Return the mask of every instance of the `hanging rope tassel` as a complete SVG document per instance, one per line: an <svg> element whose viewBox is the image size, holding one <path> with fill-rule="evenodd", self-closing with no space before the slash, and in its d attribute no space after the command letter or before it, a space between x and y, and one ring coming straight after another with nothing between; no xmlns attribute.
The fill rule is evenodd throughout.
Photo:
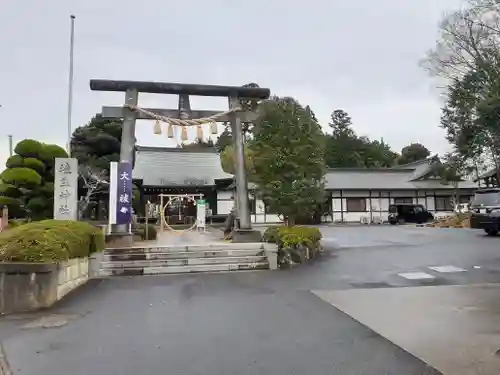
<svg viewBox="0 0 500 375"><path fill-rule="evenodd" d="M181 135L181 139L182 141L186 141L188 140L188 136L186 127L184 126L183 125Z"/></svg>
<svg viewBox="0 0 500 375"><path fill-rule="evenodd" d="M216 122L212 122L211 124L210 122L210 126L211 134L218 134L218 129L217 124Z"/></svg>
<svg viewBox="0 0 500 375"><path fill-rule="evenodd" d="M154 126L154 134L159 135L163 134L162 133L162 130L160 122L157 119Z"/></svg>
<svg viewBox="0 0 500 375"><path fill-rule="evenodd" d="M168 125L168 131L167 135L170 139L174 138L174 131L173 126L170 122Z"/></svg>
<svg viewBox="0 0 500 375"><path fill-rule="evenodd" d="M201 125L198 125L197 128L197 139L201 141L202 139L203 141L203 130Z"/></svg>

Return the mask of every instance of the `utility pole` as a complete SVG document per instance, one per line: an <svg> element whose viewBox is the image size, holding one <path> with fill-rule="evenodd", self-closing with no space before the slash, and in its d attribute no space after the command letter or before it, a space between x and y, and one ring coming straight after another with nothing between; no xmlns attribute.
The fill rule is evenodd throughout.
<svg viewBox="0 0 500 375"><path fill-rule="evenodd" d="M9 155L12 156L13 156L13 137L12 135L8 135L9 145Z"/></svg>
<svg viewBox="0 0 500 375"><path fill-rule="evenodd" d="M71 158L71 147L72 125L72 115L73 93L73 80L74 46L74 39L75 19L75 15L70 16L71 21L70 36L70 44L69 67L69 75L68 92L67 125L67 153Z"/></svg>

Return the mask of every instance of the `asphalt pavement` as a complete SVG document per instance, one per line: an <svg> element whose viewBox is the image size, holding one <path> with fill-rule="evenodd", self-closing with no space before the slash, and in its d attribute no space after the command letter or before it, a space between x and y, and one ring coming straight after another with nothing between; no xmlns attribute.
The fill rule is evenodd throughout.
<svg viewBox="0 0 500 375"><path fill-rule="evenodd" d="M480 233L468 230L384 226L380 227L322 227L326 252L320 260L290 270L168 276L147 276L93 280L52 309L34 314L0 318L0 334L14 374L34 375L119 373L231 375L248 374L373 375L422 375L439 373L408 353L311 292L321 290L343 290L431 285L464 285L500 281L500 238L489 238Z"/></svg>

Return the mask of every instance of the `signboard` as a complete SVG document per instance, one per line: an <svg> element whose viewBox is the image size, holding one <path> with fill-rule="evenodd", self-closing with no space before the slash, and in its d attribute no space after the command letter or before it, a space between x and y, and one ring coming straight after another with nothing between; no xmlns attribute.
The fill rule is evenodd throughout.
<svg viewBox="0 0 500 375"><path fill-rule="evenodd" d="M125 162L110 162L110 179L109 216L109 224L130 224L132 220L132 164Z"/></svg>
<svg viewBox="0 0 500 375"><path fill-rule="evenodd" d="M54 219L59 220L78 220L78 207L77 203L78 199L78 162L76 158L55 158L54 200Z"/></svg>
<svg viewBox="0 0 500 375"><path fill-rule="evenodd" d="M206 205L205 200L200 199L196 201L197 213L197 228L200 228L205 229L206 225Z"/></svg>

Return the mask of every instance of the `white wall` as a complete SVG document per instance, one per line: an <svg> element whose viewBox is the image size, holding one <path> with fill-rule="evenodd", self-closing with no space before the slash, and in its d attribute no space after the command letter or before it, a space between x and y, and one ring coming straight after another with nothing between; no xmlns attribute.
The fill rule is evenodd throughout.
<svg viewBox="0 0 500 375"><path fill-rule="evenodd" d="M394 203L394 198L403 197L407 198L411 197L414 204L421 204L436 216L443 216L451 214L453 211L436 211L434 196L452 196L454 192L446 190L438 191L394 191L386 192L372 191L370 196L370 192L364 191L332 191L332 204L333 218L334 222L360 222L361 218L366 218L371 221L380 217L383 221L387 221L389 205ZM354 198L358 197L366 200L366 210L363 212L347 212L347 198Z"/></svg>
<svg viewBox="0 0 500 375"><path fill-rule="evenodd" d="M217 191L217 214L220 215L228 215L233 206L233 195L232 191Z"/></svg>
<svg viewBox="0 0 500 375"><path fill-rule="evenodd" d="M277 215L273 214L265 214L265 206L263 201L257 198L256 203L256 209L255 213L251 214L252 223L280 223L281 221ZM217 191L217 215L228 215L233 206L234 202L233 195L233 191ZM250 198L252 196L249 194Z"/></svg>
<svg viewBox="0 0 500 375"><path fill-rule="evenodd" d="M412 197L413 204L421 204L431 212L437 216L441 216L451 214L451 211L435 211L435 206L434 195L439 196L451 196L453 192L445 190L443 191L394 191L386 192L372 191L370 197L370 191L342 191L332 191L332 204L333 222L359 222L363 218L368 218L369 221L380 220L386 221L388 217L388 213L389 205L394 203L394 198L403 197ZM265 206L261 199L256 199L256 213L251 215L252 223L281 223L278 215L265 213ZM233 206L233 191L217 191L217 213L221 215L227 215ZM366 211L362 212L347 212L347 198L356 198L358 197L366 200ZM323 217L323 222L331 222L332 220L330 216Z"/></svg>

